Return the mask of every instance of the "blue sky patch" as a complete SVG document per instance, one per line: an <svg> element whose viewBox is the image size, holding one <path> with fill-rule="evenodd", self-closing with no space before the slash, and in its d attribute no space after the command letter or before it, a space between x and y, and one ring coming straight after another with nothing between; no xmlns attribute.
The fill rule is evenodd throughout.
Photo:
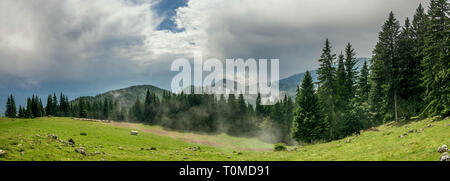
<svg viewBox="0 0 450 181"><path fill-rule="evenodd" d="M157 28L157 30L169 30L173 32L180 32L185 30L183 29L178 29L173 19L173 18L176 14L176 10L180 7L188 6L187 5L188 0L162 0L154 7L158 15L167 17L160 23L160 24Z"/></svg>

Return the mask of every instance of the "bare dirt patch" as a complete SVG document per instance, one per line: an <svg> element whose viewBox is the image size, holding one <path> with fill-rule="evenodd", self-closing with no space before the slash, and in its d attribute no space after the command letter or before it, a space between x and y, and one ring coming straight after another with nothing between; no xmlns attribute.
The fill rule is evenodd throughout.
<svg viewBox="0 0 450 181"><path fill-rule="evenodd" d="M202 139L202 137L208 137L211 135L196 135L193 133L182 133L174 131L170 131L161 129L155 129L143 128L141 127L137 124L125 122L115 122L113 121L109 123L114 126L130 128L136 129L144 132L162 136L166 136L181 140L187 142L212 146L217 147L231 147L235 149L247 151L271 151L271 149L265 148L254 148L240 147L235 145L231 145L213 141Z"/></svg>

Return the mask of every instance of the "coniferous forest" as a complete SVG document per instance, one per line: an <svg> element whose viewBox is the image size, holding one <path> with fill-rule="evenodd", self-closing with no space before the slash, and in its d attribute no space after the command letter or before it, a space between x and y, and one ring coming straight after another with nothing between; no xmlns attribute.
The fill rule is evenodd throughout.
<svg viewBox="0 0 450 181"><path fill-rule="evenodd" d="M357 53L351 43L347 43L344 50L335 50L331 41L326 39L323 45L322 53L318 57L318 81L314 83L310 73L306 72L302 82L298 87L295 98L285 96L273 105L262 105L259 93L254 104L246 102L242 94L219 95L203 94L175 94L168 91L159 96L148 90L144 100L136 99L130 109L123 109L115 99L79 99L71 102L62 92L59 97L55 94L49 94L45 108L41 99L34 95L28 99L26 107L16 106L13 96L8 97L5 115L8 117L31 118L47 116L75 117L124 121L131 121L159 125L167 129L182 131L212 133L225 133L236 136L260 137L270 142L301 143L310 143L335 140L390 121L398 121L439 116L443 117L450 116L450 6L448 0L431 0L427 11L420 4L413 16L404 20L398 20L393 12L389 13L378 35L378 41L373 50L373 57L360 68L356 67L357 61Z"/></svg>

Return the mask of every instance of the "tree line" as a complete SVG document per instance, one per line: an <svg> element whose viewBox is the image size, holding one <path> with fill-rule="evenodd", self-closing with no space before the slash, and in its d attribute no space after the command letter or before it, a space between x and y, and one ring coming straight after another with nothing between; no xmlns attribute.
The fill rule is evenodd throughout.
<svg viewBox="0 0 450 181"><path fill-rule="evenodd" d="M17 113L17 109L13 95L9 96L7 101L6 106L5 116L13 118L34 118L46 116L72 116L71 111L71 106L68 98L64 94L60 93L60 98L59 102L55 93L52 95L51 93L48 97L46 106L44 108L42 101L38 96L34 95L30 98L29 96L27 99L27 103L25 107L19 106Z"/></svg>

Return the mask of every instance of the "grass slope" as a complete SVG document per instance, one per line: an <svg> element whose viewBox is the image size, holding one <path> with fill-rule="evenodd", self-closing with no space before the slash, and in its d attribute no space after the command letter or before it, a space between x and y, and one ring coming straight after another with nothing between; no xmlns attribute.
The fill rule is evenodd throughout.
<svg viewBox="0 0 450 181"><path fill-rule="evenodd" d="M166 131L157 126L151 126L139 124L114 124L74 120L70 118L53 118L19 119L0 118L0 149L5 150L6 154L0 156L0 161L12 160L109 160L220 160L339 160L438 160L440 154L436 152L438 147L444 144L450 145L450 122L448 118L441 121L433 122L429 119L406 123L391 123L377 127L378 131L363 131L360 136L352 136L341 140L298 147L297 151L275 152L271 151L273 145L262 142L256 139L232 137L224 134L214 135L207 135ZM76 147L64 144L46 135L53 134L66 141L71 138L75 141ZM411 132L402 138L398 137L410 130L419 130L432 124L421 132ZM86 150L87 156L75 152L75 149L81 146ZM130 130L141 130L137 136L130 135ZM202 151L191 149L196 146L200 146ZM146 150L150 147L156 147L158 150ZM87 132L87 136L79 135Z"/></svg>

